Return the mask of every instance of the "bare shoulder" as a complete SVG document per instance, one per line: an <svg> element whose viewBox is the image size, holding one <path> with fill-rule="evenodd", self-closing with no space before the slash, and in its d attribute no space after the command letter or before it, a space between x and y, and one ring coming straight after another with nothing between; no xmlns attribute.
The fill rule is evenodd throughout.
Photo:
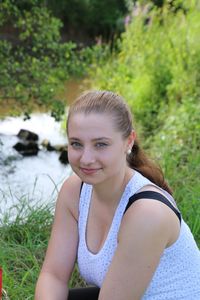
<svg viewBox="0 0 200 300"><path fill-rule="evenodd" d="M74 175L69 176L64 182L61 189L60 193L68 193L77 194L75 193L80 192L81 180L76 174L72 174ZM78 189L80 190L77 190Z"/></svg>
<svg viewBox="0 0 200 300"><path fill-rule="evenodd" d="M166 246L169 246L177 240L180 230L180 223L178 218L174 212L165 204L159 201L154 201L156 200L143 198L134 202L128 209L124 216L121 228L122 235L125 229L129 228L132 231L133 227L138 229L138 232L143 232L143 234L148 235L162 236L166 241ZM166 196L160 189L155 186L151 185L147 185L137 192L150 191L154 191Z"/></svg>
<svg viewBox="0 0 200 300"><path fill-rule="evenodd" d="M162 202L151 200L153 199L148 199L148 201L144 198L145 199L140 199L133 203L128 209L124 216L123 221L124 225L126 224L129 226L136 226L141 229L143 228L150 229L156 228L163 229L168 225L169 218L167 206L165 207Z"/></svg>
<svg viewBox="0 0 200 300"><path fill-rule="evenodd" d="M71 213L77 221L78 217L78 213L79 199L80 195L81 183L82 183L80 179L77 175L74 174L67 178L63 184L59 193L57 202L57 206L61 206L62 208L70 210Z"/></svg>

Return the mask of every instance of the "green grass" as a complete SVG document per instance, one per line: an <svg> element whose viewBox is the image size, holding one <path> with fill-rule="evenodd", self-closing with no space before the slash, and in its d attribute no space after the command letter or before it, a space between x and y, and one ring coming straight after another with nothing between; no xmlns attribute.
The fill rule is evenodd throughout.
<svg viewBox="0 0 200 300"><path fill-rule="evenodd" d="M15 210L17 214L14 219L11 215L6 214L1 221L0 230L0 263L3 269L3 285L4 293L3 298L4 300L8 299L17 300L21 299L26 300L34 298L34 294L35 286L41 267L47 247L48 241L50 234L53 217L54 205L53 201L49 205L38 206L34 208L30 207L28 200L21 199L16 207L15 205ZM70 286L83 285L84 283L80 276L76 267L70 282Z"/></svg>
<svg viewBox="0 0 200 300"><path fill-rule="evenodd" d="M9 299L33 299L34 289L35 284L44 256L50 232L52 221L52 211L53 205L48 205L34 209L30 208L27 201L27 205L26 207L24 200L18 205L18 213L13 221L9 221L9 216L7 215L2 221L0 229L0 259L3 269L3 288L5 289Z"/></svg>

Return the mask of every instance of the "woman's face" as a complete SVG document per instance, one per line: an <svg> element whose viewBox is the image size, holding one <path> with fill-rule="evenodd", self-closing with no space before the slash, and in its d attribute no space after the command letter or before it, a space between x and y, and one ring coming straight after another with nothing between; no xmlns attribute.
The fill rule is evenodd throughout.
<svg viewBox="0 0 200 300"><path fill-rule="evenodd" d="M90 184L96 184L101 183L119 174L127 167L126 160L126 154L129 147L130 149L130 138L126 139L123 139L122 134L115 129L112 116L108 114L91 113L86 115L83 113L76 113L70 117L68 128L68 138L69 142L68 149L68 154L69 162L73 170L81 179L83 181Z"/></svg>

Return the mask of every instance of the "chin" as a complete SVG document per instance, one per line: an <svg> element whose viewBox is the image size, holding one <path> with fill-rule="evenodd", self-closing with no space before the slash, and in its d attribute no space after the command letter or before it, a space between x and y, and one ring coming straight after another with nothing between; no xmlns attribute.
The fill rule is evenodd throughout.
<svg viewBox="0 0 200 300"><path fill-rule="evenodd" d="M82 181L87 184L91 185L95 185L101 183L102 181L101 179L94 176L85 176L81 174L82 175L78 174L77 174L81 180Z"/></svg>

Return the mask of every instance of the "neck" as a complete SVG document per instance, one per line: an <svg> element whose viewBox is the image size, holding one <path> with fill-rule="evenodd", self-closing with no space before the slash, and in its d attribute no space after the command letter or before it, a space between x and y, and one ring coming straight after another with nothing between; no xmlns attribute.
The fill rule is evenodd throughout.
<svg viewBox="0 0 200 300"><path fill-rule="evenodd" d="M100 202L103 204L104 203L109 206L116 206L120 200L126 186L128 182L134 173L135 172L131 169L127 167L124 173L120 172L120 174L116 176L111 178L105 182L103 182L99 184L93 186L93 197L95 197L96 201Z"/></svg>

